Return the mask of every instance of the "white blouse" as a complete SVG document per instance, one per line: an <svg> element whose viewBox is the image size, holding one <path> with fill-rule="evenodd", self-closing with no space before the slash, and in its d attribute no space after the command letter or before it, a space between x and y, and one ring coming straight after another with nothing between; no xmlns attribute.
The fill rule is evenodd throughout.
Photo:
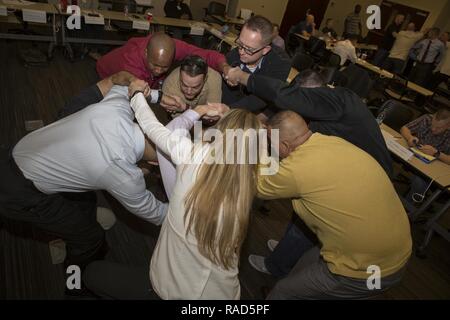
<svg viewBox="0 0 450 320"><path fill-rule="evenodd" d="M200 254L195 236L192 232L186 235L186 227L184 222L185 208L184 204L186 194L193 187L200 164L210 147L206 144L196 148L190 139L184 135L170 130L165 127L158 121L142 93L138 93L131 99L131 106L135 112L136 119L145 133L157 146L162 152L170 156L173 162L177 164L176 183L171 195L167 217L163 223L158 241L152 256L150 267L150 278L153 289L163 299L240 299L240 286L238 276L238 258L236 257L234 266L227 271ZM194 164L186 164L193 150ZM191 110L187 112L195 112Z"/></svg>

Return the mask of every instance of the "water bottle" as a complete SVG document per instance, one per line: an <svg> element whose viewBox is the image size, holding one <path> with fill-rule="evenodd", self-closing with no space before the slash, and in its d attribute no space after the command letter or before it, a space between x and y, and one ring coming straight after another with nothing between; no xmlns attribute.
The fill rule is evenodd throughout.
<svg viewBox="0 0 450 320"><path fill-rule="evenodd" d="M127 16L128 16L129 11L128 2L126 2L124 6L124 15Z"/></svg>

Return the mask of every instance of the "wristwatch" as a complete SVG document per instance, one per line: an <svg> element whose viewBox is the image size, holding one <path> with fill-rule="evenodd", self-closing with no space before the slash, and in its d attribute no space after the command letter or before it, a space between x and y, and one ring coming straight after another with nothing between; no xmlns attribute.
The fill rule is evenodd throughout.
<svg viewBox="0 0 450 320"><path fill-rule="evenodd" d="M162 90L158 90L158 97L157 104L161 104L160 103L162 99L163 94Z"/></svg>
<svg viewBox="0 0 450 320"><path fill-rule="evenodd" d="M437 159L439 159L440 155L440 151L438 149L435 154L433 156Z"/></svg>

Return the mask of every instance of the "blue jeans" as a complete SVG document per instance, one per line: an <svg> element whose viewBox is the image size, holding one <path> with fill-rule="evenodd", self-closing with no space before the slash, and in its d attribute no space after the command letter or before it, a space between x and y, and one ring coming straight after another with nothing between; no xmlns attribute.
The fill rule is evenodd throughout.
<svg viewBox="0 0 450 320"><path fill-rule="evenodd" d="M274 276L280 278L287 276L287 275L296 264L303 254L315 246L316 242L315 237L311 232L305 232L292 221L288 225L284 235L274 250L265 260L265 265L269 272Z"/></svg>

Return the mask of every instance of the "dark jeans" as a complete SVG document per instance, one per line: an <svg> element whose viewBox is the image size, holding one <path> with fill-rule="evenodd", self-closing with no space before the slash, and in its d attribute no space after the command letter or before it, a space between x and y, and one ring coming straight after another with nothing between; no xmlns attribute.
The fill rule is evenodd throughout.
<svg viewBox="0 0 450 320"><path fill-rule="evenodd" d="M284 235L274 250L265 260L265 266L272 275L279 278L285 277L292 269L301 257L316 244L317 240L315 236L301 220L297 218L297 214L294 213L293 220L288 225Z"/></svg>
<svg viewBox="0 0 450 320"><path fill-rule="evenodd" d="M387 58L382 65L382 68L388 71L392 72L396 74L401 74L403 70L404 64L405 66L405 61L400 59L392 58Z"/></svg>
<svg viewBox="0 0 450 320"><path fill-rule="evenodd" d="M380 279L380 285L379 289L369 289L367 285L367 279L360 279L352 278L331 273L328 268L327 264L320 255L320 248L316 246L306 252L300 260L296 264L287 277L277 282L272 290L267 297L268 300L319 299L366 299L384 292L400 282L405 271L405 267L393 274ZM368 273L367 277L371 276Z"/></svg>
<svg viewBox="0 0 450 320"><path fill-rule="evenodd" d="M389 51L383 48L379 48L375 55L373 62L373 64L380 67L389 55Z"/></svg>
<svg viewBox="0 0 450 320"><path fill-rule="evenodd" d="M76 264L82 268L90 262L103 257L99 256L104 248L104 231L96 220L96 197L94 192L74 193L59 193L48 195L37 190L32 182L24 177L21 171L17 166L9 150L0 147L0 174L2 178L0 182L0 215L12 220L22 221L30 223L49 234L63 239L66 243L67 252L66 265Z"/></svg>
<svg viewBox="0 0 450 320"><path fill-rule="evenodd" d="M100 90L96 84L84 89L76 96L70 99L58 113L58 120L63 118L79 111L92 104L100 102L104 98Z"/></svg>
<svg viewBox="0 0 450 320"><path fill-rule="evenodd" d="M149 277L149 267L132 267L117 263L103 260L94 262L87 267L83 274L83 282L92 292L105 299L115 299L126 300L130 299L137 300L157 300L161 298L153 291Z"/></svg>
<svg viewBox="0 0 450 320"><path fill-rule="evenodd" d="M416 62L416 64L413 68L409 77L410 81L424 87L428 88L430 84L429 82L431 78L433 69L434 69L434 64L430 63L424 63Z"/></svg>

